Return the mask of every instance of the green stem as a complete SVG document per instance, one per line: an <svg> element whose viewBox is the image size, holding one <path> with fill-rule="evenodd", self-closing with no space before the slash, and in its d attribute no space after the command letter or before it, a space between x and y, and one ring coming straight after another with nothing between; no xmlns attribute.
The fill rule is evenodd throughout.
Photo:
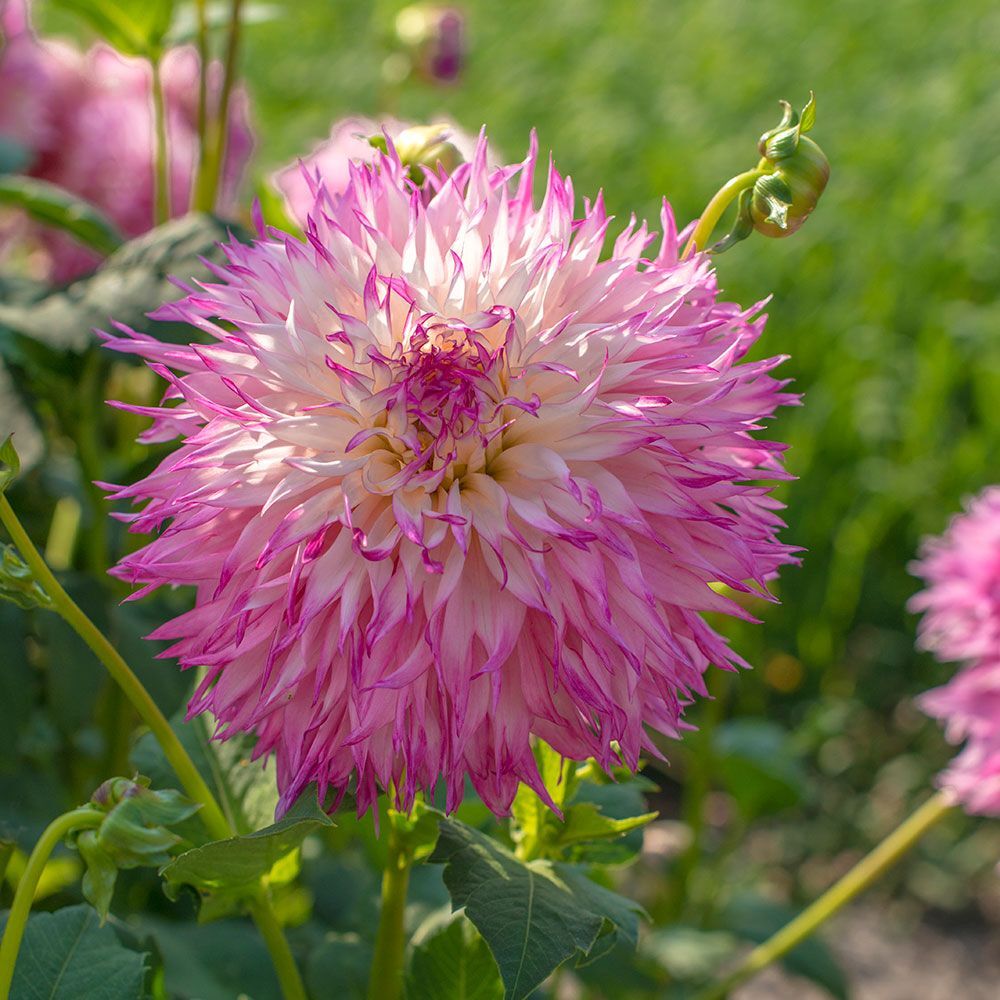
<svg viewBox="0 0 1000 1000"><path fill-rule="evenodd" d="M156 225L161 225L171 218L170 193L170 177L166 111L159 57L152 59L152 87L155 122L155 173L154 177L155 200L154 219Z"/></svg>
<svg viewBox="0 0 1000 1000"><path fill-rule="evenodd" d="M85 806L66 813L58 817L45 829L28 858L27 864L18 884L0 945L0 997L7 998L12 984L15 964L36 890L46 864L52 852L65 836L75 829L97 827L106 815L101 811Z"/></svg>
<svg viewBox="0 0 1000 1000"><path fill-rule="evenodd" d="M697 1000L724 1000L731 990L782 957L817 930L822 924L876 880L893 865L934 825L953 810L953 804L947 793L939 792L928 800L817 900L768 940L753 949L723 981L699 995Z"/></svg>
<svg viewBox="0 0 1000 1000"><path fill-rule="evenodd" d="M212 212L215 208L225 155L228 126L228 114L231 95L235 83L241 36L241 18L242 0L231 0L231 6L222 84L218 106L215 110L214 128L210 130L206 127L207 132L202 175L199 179L196 203L200 210Z"/></svg>
<svg viewBox="0 0 1000 1000"><path fill-rule="evenodd" d="M249 904L249 911L267 948L273 966L277 975L283 997L287 1000L307 1000L307 995L293 955L284 934L265 889L262 888Z"/></svg>
<svg viewBox="0 0 1000 1000"><path fill-rule="evenodd" d="M61 586L29 538L6 497L0 493L0 519L28 566L53 602L53 607L82 638L102 663L154 735L188 796L202 805L200 814L210 835L217 840L229 839L235 832L168 721L142 684L115 648L87 617ZM258 924L278 973L286 1000L306 1000L305 990L266 893L262 887L251 903L251 915Z"/></svg>
<svg viewBox="0 0 1000 1000"><path fill-rule="evenodd" d="M402 847L394 830L390 827L388 838L388 854L383 875L381 898L381 911L368 994L369 1000L398 1000L402 997L404 949L405 945L404 918L409 877L412 860L409 852Z"/></svg>
<svg viewBox="0 0 1000 1000"><path fill-rule="evenodd" d="M712 233L729 204L761 177L768 173L770 169L762 159L757 167L731 178L712 198L703 212L681 255L681 259L686 259L698 249L704 249Z"/></svg>
<svg viewBox="0 0 1000 1000"><path fill-rule="evenodd" d="M194 183L191 194L191 208L195 210L211 210L211 202L206 206L201 203L205 191L207 155L207 137L208 115L207 111L208 89L208 74L210 57L207 9L207 0L196 0L197 32L197 46L199 58L199 83L197 116L198 160Z"/></svg>

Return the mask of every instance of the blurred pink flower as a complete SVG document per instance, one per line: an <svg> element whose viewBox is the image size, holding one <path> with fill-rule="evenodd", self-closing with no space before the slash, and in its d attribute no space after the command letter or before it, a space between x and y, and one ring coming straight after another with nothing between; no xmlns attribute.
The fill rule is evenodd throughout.
<svg viewBox="0 0 1000 1000"><path fill-rule="evenodd" d="M285 167L273 175L273 183L283 196L289 217L299 225L304 227L308 216L314 209L316 181L321 181L329 194L339 194L347 187L350 179L351 164L374 163L379 151L369 143L369 137L385 134L394 140L407 130L414 127L414 123L388 118L377 121L362 117L348 117L332 124L329 138L321 143L306 157ZM447 139L467 161L472 158L476 140L457 127L445 122L448 129Z"/></svg>
<svg viewBox="0 0 1000 1000"><path fill-rule="evenodd" d="M215 713L218 737L256 730L258 755L275 752L282 811L310 784L355 792L360 811L390 787L403 808L443 778L449 811L459 805L466 775L495 814L507 812L520 780L545 796L529 741L535 735L567 757L636 766L641 751L657 752L644 727L678 736L684 706L704 689L708 665L731 669L743 662L700 615L708 611L751 616L710 584L766 595L765 580L794 556L775 536L781 523L766 483L783 478L779 445L751 436L779 405L794 400L769 373L782 359L743 361L764 328L759 304L748 310L720 301L708 256L678 261L678 237L665 202L659 251L646 257L653 236L632 220L603 258L609 220L600 196L575 219L572 183L551 168L542 205L532 203L536 145L521 165L490 169L483 137L471 161L415 187L397 157L351 166L347 188L335 195L318 186L304 243L271 229L250 247L231 242L218 278L157 315L192 323L216 342L175 347L125 329L110 346L142 356L169 384L162 408L124 407L155 417L146 441L182 441L151 475L114 493L147 505L122 519L156 536L113 571L145 594L163 585L194 585L195 607L152 633L175 644L164 654L206 671L188 711Z"/></svg>
<svg viewBox="0 0 1000 1000"><path fill-rule="evenodd" d="M910 600L909 609L924 614L919 629L919 644L943 662L961 662L966 664L947 684L924 695L920 702L925 711L944 722L948 739L956 743L966 740L966 746L941 778L970 812L1000 815L1000 486L991 486L967 504L966 512L955 517L944 534L923 543L920 561L913 564L912 571L925 580L929 587Z"/></svg>
<svg viewBox="0 0 1000 1000"><path fill-rule="evenodd" d="M125 58L103 43L93 46L85 55L36 37L25 27L0 54L0 86L8 112L0 112L0 133L26 146L32 156L28 174L61 186L102 208L127 236L137 236L154 225L154 169L155 149L151 69L144 60ZM182 215L188 210L197 154L197 99L199 64L195 49L188 47L168 51L162 62L170 157L172 215ZM239 181L252 149L245 92L237 90L231 102L227 152L217 209L224 214L233 210ZM52 280L66 281L93 270L100 259L58 231L34 226L31 232L50 254ZM221 84L221 67L213 66L210 73L210 100L217 102ZM12 87L13 101L7 102L7 86Z"/></svg>

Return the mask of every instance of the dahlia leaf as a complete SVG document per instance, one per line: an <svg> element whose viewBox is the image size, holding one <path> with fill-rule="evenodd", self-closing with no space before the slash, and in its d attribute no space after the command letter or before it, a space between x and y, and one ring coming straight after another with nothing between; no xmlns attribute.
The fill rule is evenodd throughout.
<svg viewBox="0 0 1000 1000"><path fill-rule="evenodd" d="M109 256L125 242L115 224L91 203L54 184L31 177L0 175L0 204L21 210L36 220L48 226L63 230L79 242L103 256Z"/></svg>
<svg viewBox="0 0 1000 1000"><path fill-rule="evenodd" d="M102 926L95 910L87 905L75 905L50 913L35 913L29 918L15 968L10 996L34 1000L78 1000L85 997L89 1000L139 1000L146 995L145 985L148 955L126 948L110 926Z"/></svg>
<svg viewBox="0 0 1000 1000"><path fill-rule="evenodd" d="M445 864L444 877L454 908L462 908L488 944L504 981L506 1000L523 1000L557 967L574 956L581 961L620 939L635 943L638 932L638 919L642 911L639 905L593 883L579 869L545 861L523 862L490 837L452 819L441 818L439 842L429 861Z"/></svg>
<svg viewBox="0 0 1000 1000"><path fill-rule="evenodd" d="M558 831L552 843L559 849L594 841L618 839L629 832L643 827L658 816L658 812L650 812L622 819L616 819L604 814L598 805L586 802L573 805L567 810L565 822Z"/></svg>
<svg viewBox="0 0 1000 1000"><path fill-rule="evenodd" d="M307 836L333 824L329 816L321 810L316 800L314 789L309 789L281 820L265 829L220 841L214 841L181 854L161 869L160 873L166 882L165 890L171 898L177 898L181 887L189 884L210 904L200 915L201 919L222 915L257 890L261 879L269 874L276 865L299 848Z"/></svg>
<svg viewBox="0 0 1000 1000"><path fill-rule="evenodd" d="M218 261L223 257L218 245L231 227L213 216L194 214L172 221L126 243L107 258L97 272L42 296L33 296L27 301L12 301L6 293L0 303L0 326L21 339L14 343L12 362L47 374L58 356L55 352L83 352L95 344L93 329L106 327L112 318L141 332L155 329L158 340L191 335L188 325L150 321L147 314L182 294L168 276L182 273L186 279L204 279L209 276L203 260ZM49 349L46 353L34 350L34 344ZM9 357L12 349L4 344L5 357Z"/></svg>
<svg viewBox="0 0 1000 1000"><path fill-rule="evenodd" d="M171 22L173 0L54 0L55 5L75 14L85 21L115 48L124 54L152 58L158 57Z"/></svg>
<svg viewBox="0 0 1000 1000"><path fill-rule="evenodd" d="M470 920L460 914L444 918L439 912L433 915L415 932L406 980L405 996L410 1000L503 1000L504 988L497 966L484 940Z"/></svg>

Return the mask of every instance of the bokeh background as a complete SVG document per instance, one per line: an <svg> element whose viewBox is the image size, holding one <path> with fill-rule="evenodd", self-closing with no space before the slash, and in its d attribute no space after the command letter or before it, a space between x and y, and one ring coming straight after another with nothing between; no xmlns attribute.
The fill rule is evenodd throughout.
<svg viewBox="0 0 1000 1000"><path fill-rule="evenodd" d="M813 89L819 106L815 137L833 164L831 182L810 222L791 240L753 238L717 260L726 294L746 305L773 294L762 351L790 355L783 369L805 401L778 418L772 436L789 442L786 539L805 548L802 567L785 571L777 585L781 606L760 608L763 626L725 626L754 671L714 682L718 701L691 714L701 728L684 746L667 748L671 766L652 769L664 853L688 865L683 902L651 889L647 904L664 917L710 902L719 878L751 883L777 903L795 904L813 896L924 799L952 750L914 705L914 696L944 680L948 670L914 651L915 619L905 608L919 584L906 570L923 534L940 532L963 499L1000 477L1000 6L988 0L844 0L824 5L728 0L518 0L465 2L467 61L458 83L385 82L397 3L298 0L255 7L262 19L245 30L244 67L259 142L249 188L266 196L269 173L310 150L345 113L386 113L421 122L445 115L472 132L484 124L502 157L521 159L532 127L583 196L603 189L609 208L623 222L632 213L655 221L664 194L682 224L695 217L724 179L756 163L756 137L777 122L779 97L801 107ZM946 934L1000 923L1000 826L957 816L936 830L877 891L888 922L909 927L928 920ZM39 0L35 10L42 30L86 38L78 24Z"/></svg>

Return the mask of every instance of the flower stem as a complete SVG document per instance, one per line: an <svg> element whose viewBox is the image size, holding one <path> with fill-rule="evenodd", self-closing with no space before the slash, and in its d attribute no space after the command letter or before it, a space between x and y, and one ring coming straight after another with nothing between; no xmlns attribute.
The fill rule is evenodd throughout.
<svg viewBox="0 0 1000 1000"><path fill-rule="evenodd" d="M200 202L205 184L207 159L208 93L208 76L210 55L207 10L207 0L196 0L197 34L197 46L199 58L199 83L197 113L198 162L191 194L191 209L200 210L206 208ZM212 208L210 203L207 208Z"/></svg>
<svg viewBox="0 0 1000 1000"><path fill-rule="evenodd" d="M743 192L769 171L764 160L755 168L737 175L726 182L712 198L701 215L698 222L681 255L681 259L685 259L692 255L696 250L703 249L729 204Z"/></svg>
<svg viewBox="0 0 1000 1000"><path fill-rule="evenodd" d="M76 829L98 827L106 815L99 810L85 806L60 815L44 831L32 851L18 884L0 945L0 997L8 997L13 978L15 964L37 887L46 864L53 850L66 835Z"/></svg>
<svg viewBox="0 0 1000 1000"><path fill-rule="evenodd" d="M817 900L765 942L753 949L725 979L698 996L696 1000L724 1000L731 990L785 955L876 880L893 865L934 825L953 810L953 804L947 793L939 792L922 805Z"/></svg>
<svg viewBox="0 0 1000 1000"><path fill-rule="evenodd" d="M169 155L167 133L166 111L161 72L158 57L152 61L152 90L154 106L155 128L155 196L154 219L156 225L161 225L171 217Z"/></svg>
<svg viewBox="0 0 1000 1000"><path fill-rule="evenodd" d="M278 978L282 995L287 1000L307 1000L307 995L294 958L266 891L263 886L249 904L249 911L267 948L273 966Z"/></svg>
<svg viewBox="0 0 1000 1000"><path fill-rule="evenodd" d="M235 82L241 37L241 18L242 0L231 0L231 6L223 76L218 106L215 110L214 128L209 130L206 124L206 140L203 153L202 172L198 180L198 189L196 193L196 207L203 211L213 211L216 205L226 148L230 99Z"/></svg>
<svg viewBox="0 0 1000 1000"><path fill-rule="evenodd" d="M217 840L230 839L236 832L227 820L215 797L197 769L166 718L137 677L115 648L63 589L31 541L5 495L0 494L0 519L27 564L52 601L53 607L82 638L102 663L154 735L188 796L202 805L201 816L210 835ZM286 1000L306 1000L305 989L268 897L262 886L250 904L251 915L258 925L278 974Z"/></svg>
<svg viewBox="0 0 1000 1000"><path fill-rule="evenodd" d="M388 838L388 854L382 880L380 917L368 994L369 1000L398 1000L402 996L403 978L403 963L405 942L404 929L404 917L409 877L412 860L410 853L401 845L394 829L390 826Z"/></svg>

